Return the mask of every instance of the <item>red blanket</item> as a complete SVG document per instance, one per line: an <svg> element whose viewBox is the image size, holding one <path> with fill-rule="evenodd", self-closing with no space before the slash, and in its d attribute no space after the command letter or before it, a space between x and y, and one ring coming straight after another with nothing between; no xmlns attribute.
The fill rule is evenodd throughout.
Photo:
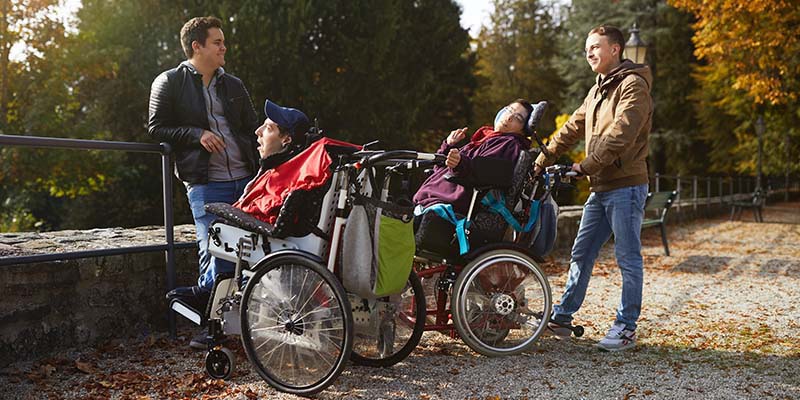
<svg viewBox="0 0 800 400"><path fill-rule="evenodd" d="M349 143L328 138L322 138L291 159L257 177L255 182L250 186L250 190L232 206L239 208L258 219L271 224L275 223L280 209L289 193L295 190L310 190L321 186L329 179L332 174L330 167L332 160L325 149L325 145L330 145L352 147L361 147Z"/></svg>

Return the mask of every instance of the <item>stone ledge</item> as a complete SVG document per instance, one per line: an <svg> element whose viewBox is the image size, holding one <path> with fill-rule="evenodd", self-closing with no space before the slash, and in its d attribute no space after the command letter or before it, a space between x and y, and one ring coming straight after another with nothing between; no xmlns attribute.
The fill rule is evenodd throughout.
<svg viewBox="0 0 800 400"><path fill-rule="evenodd" d="M8 257L69 252L133 246L158 245L166 243L164 228L160 226L146 226L134 228L112 228L84 230L69 230L50 232L42 232L0 233L0 257ZM191 242L195 240L194 225L179 225L174 227L175 242Z"/></svg>
<svg viewBox="0 0 800 400"><path fill-rule="evenodd" d="M14 361L46 355L55 350L72 346L90 345L104 340L142 335L152 331L167 331L166 264L163 252L151 252L41 263L11 265L0 267L0 291L7 295L0 305L0 368ZM141 227L130 229L116 228L38 233L0 234L0 252L7 257L160 244L165 243L163 227ZM176 250L176 268L179 286L193 284L197 277L197 255L194 249ZM185 225L174 228L176 241L194 241L194 225Z"/></svg>

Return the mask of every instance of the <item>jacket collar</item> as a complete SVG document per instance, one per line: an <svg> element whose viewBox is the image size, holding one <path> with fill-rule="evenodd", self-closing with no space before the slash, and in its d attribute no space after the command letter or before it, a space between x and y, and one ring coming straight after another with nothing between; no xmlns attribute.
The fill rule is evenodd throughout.
<svg viewBox="0 0 800 400"><path fill-rule="evenodd" d="M596 78L596 85L602 90L608 90L610 86L631 74L636 74L642 76L650 87L651 84L652 76L647 65L643 64L637 64L625 58L622 63L612 70L604 77L602 77L598 74Z"/></svg>
<svg viewBox="0 0 800 400"><path fill-rule="evenodd" d="M493 127L489 126L484 126L480 128L471 136L470 141L473 145L478 145L482 143L487 139L497 136L511 136L518 140L521 144L527 148L530 147L531 143L530 139L522 135L514 133L510 133L494 131Z"/></svg>
<svg viewBox="0 0 800 400"><path fill-rule="evenodd" d="M190 61L186 60L184 60L179 64L178 69L182 66L187 68L192 74L197 75L201 75ZM215 72L214 78L220 79L225 73L224 69L223 67L219 67Z"/></svg>

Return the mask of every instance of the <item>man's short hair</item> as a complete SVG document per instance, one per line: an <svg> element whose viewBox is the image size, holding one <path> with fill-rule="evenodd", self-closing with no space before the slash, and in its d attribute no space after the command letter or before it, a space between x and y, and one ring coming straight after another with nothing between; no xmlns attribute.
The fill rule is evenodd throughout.
<svg viewBox="0 0 800 400"><path fill-rule="evenodd" d="M618 44L620 47L620 51L619 58L621 62L623 59L623 54L625 47L625 42L623 34L619 28L609 25L601 25L591 30L587 36L594 34L598 34L602 36L606 36L609 44Z"/></svg>
<svg viewBox="0 0 800 400"><path fill-rule="evenodd" d="M208 16L206 17L195 17L186 22L181 29L180 34L181 45L185 54L188 59L191 59L193 55L192 43L196 41L205 47L207 37L208 39L208 30L211 28L217 28L221 29L222 23L220 19L212 16Z"/></svg>

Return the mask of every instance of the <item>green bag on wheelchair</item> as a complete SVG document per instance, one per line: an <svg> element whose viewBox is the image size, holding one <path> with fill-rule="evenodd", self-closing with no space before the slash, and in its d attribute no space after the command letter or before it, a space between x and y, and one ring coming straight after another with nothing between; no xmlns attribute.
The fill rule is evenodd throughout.
<svg viewBox="0 0 800 400"><path fill-rule="evenodd" d="M405 287L412 267L415 248L413 225L413 209L365 197L359 196L355 201L344 229L341 259L341 266L343 285L347 291L367 300L401 293Z"/></svg>

